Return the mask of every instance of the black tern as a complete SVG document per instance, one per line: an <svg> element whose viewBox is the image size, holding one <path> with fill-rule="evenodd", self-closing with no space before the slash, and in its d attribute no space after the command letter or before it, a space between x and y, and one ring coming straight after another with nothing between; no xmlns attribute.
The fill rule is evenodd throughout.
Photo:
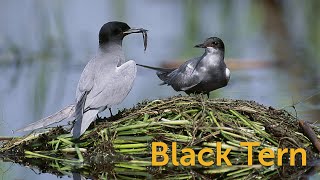
<svg viewBox="0 0 320 180"><path fill-rule="evenodd" d="M68 106L54 114L48 117L31 124L17 131L25 131L32 130L44 127L71 117L75 117L75 123L71 132L74 138L79 138L96 118L98 114L106 109L118 104L122 102L131 90L136 76L136 63L132 60L126 61L124 53L122 49L122 41L125 36L134 33L142 33L144 38L144 45L146 49L147 30L140 28L131 28L126 23L113 21L105 24L101 27L99 34L99 47L97 55L87 63L81 75L76 92L76 103Z"/></svg>
<svg viewBox="0 0 320 180"><path fill-rule="evenodd" d="M209 93L214 90L221 88L227 85L229 81L230 77L230 70L226 66L224 59L225 47L223 41L219 38L215 37L211 37L206 39L204 43L194 46L197 48L205 48L205 51L203 55L189 60L184 63L179 67L175 69L170 69L154 67L138 64L136 65L143 67L155 70L157 71L157 76L163 81L162 85L166 84L171 86L176 91L183 91L189 95L192 94L206 94L209 98Z"/></svg>

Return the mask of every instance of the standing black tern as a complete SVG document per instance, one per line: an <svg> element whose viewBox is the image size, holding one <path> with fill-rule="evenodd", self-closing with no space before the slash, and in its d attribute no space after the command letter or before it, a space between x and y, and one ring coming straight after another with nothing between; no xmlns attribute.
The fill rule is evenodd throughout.
<svg viewBox="0 0 320 180"><path fill-rule="evenodd" d="M215 37L211 37L206 39L204 43L196 45L195 47L200 48L205 48L205 52L202 56L191 59L187 61L179 67L175 69L170 69L154 67L138 64L136 65L143 67L155 70L157 71L157 76L163 81L162 85L166 84L171 86L176 91L183 91L188 94L206 94L209 98L209 93L214 90L221 88L227 85L230 78L230 70L226 66L224 61L224 57L225 49L223 41L219 38Z"/></svg>
<svg viewBox="0 0 320 180"><path fill-rule="evenodd" d="M75 117L75 123L71 133L72 133L74 138L79 138L97 117L98 113L103 111L107 108L109 108L122 102L131 90L136 74L136 63L132 60L126 61L124 53L122 49L122 41L125 36L134 33L142 33L145 41L144 44L146 49L146 30L141 28L135 29L129 27L126 23L113 21L115 22L108 22L101 27L99 34L99 48L96 57L89 61L82 73L76 91L76 103L68 106L56 113L48 117L31 124L17 131L25 131L32 130L44 127L71 117Z"/></svg>

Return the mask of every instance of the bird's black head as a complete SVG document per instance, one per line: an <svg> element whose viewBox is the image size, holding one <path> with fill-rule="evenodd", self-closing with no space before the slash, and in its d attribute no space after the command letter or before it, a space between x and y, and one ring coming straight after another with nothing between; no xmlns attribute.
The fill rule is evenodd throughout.
<svg viewBox="0 0 320 180"><path fill-rule="evenodd" d="M220 38L216 37L211 37L207 39L206 39L204 43L196 45L195 47L200 48L204 48L211 47L215 49L218 49L222 51L225 51L224 43L223 42Z"/></svg>
<svg viewBox="0 0 320 180"><path fill-rule="evenodd" d="M114 21L104 24L101 28L99 34L99 44L102 45L107 43L111 41L119 41L121 42L126 35L133 33L139 33L147 31L147 30L141 28L137 29L131 29L129 25L123 22Z"/></svg>

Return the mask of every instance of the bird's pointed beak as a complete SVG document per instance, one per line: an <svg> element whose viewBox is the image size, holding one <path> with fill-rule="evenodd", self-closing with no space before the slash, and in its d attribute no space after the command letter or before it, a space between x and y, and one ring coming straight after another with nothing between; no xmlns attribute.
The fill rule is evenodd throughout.
<svg viewBox="0 0 320 180"><path fill-rule="evenodd" d="M141 28L132 28L128 30L124 32L122 32L126 35L134 33L144 33L148 31L148 30Z"/></svg>
<svg viewBox="0 0 320 180"><path fill-rule="evenodd" d="M193 47L198 48L206 48L206 47L203 43L201 44L196 45Z"/></svg>

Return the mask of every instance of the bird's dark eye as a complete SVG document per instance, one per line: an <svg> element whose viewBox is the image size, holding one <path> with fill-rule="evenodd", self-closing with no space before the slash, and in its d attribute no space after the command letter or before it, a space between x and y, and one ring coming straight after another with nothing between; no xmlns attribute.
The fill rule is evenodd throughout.
<svg viewBox="0 0 320 180"><path fill-rule="evenodd" d="M112 33L115 35L119 34L123 31L119 28L115 28L117 29L114 29Z"/></svg>
<svg viewBox="0 0 320 180"><path fill-rule="evenodd" d="M218 44L219 43L215 41L214 43L213 41L213 45L217 46Z"/></svg>

